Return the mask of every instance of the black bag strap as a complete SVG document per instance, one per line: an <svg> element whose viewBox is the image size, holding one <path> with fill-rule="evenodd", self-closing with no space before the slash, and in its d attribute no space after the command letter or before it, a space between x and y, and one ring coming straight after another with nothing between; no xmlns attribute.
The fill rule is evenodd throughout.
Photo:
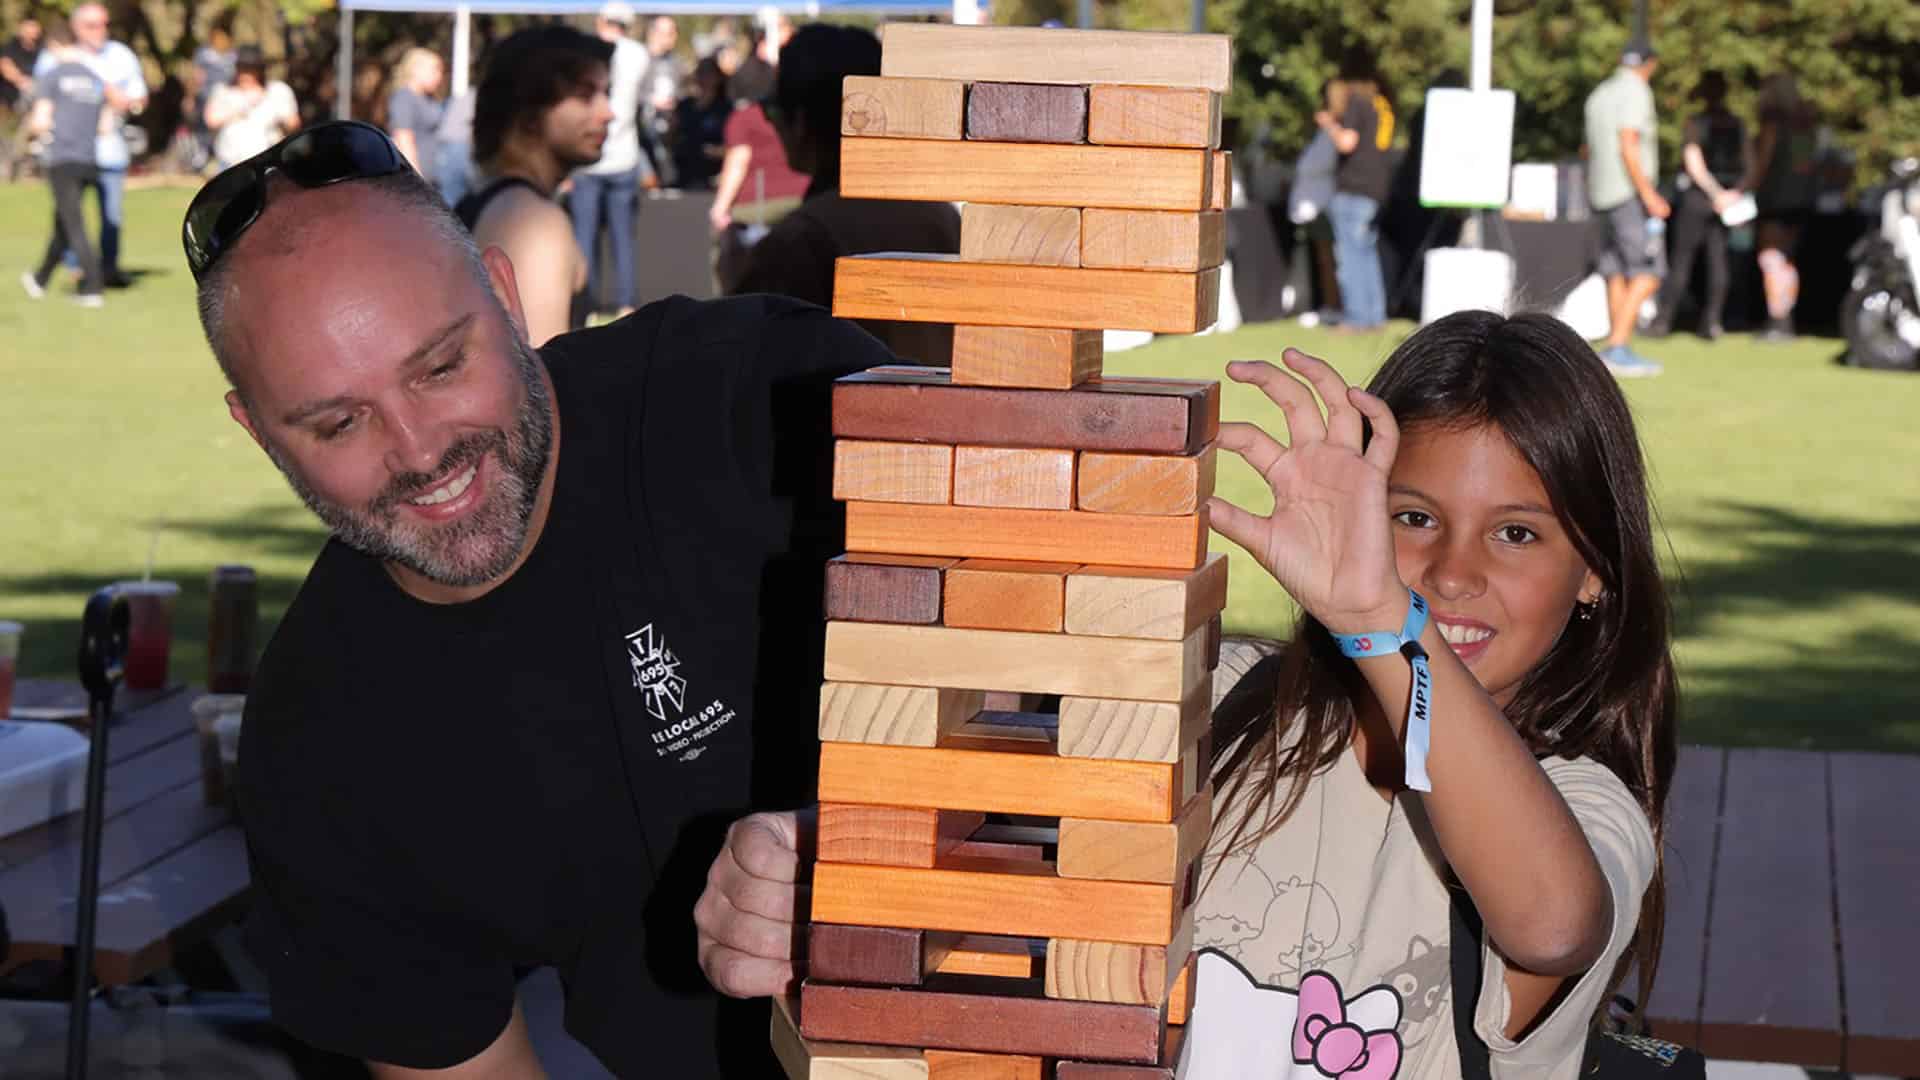
<svg viewBox="0 0 1920 1080"><path fill-rule="evenodd" d="M1463 1080L1491 1080L1490 1051L1473 1027L1483 970L1481 919L1464 887L1450 882L1451 938L1449 943L1452 1011Z"/></svg>

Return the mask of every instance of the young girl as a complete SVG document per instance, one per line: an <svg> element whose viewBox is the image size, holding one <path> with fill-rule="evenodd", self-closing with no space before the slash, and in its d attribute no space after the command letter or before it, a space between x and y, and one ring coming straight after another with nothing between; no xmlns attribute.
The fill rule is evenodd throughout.
<svg viewBox="0 0 1920 1080"><path fill-rule="evenodd" d="M1365 393L1320 361L1289 349L1283 360L1305 383L1264 362L1231 364L1230 377L1262 388L1288 420L1288 446L1252 424L1223 424L1219 444L1246 459L1273 488L1275 509L1265 518L1214 499L1213 526L1249 550L1306 610L1278 671L1277 701L1245 721L1216 720L1216 816L1195 913L1199 976L1181 1075L1189 1080L1246 1077L1460 1078L1453 995L1463 994L1496 1077L1574 1078L1591 1023L1630 957L1650 983L1661 932L1661 823L1675 759L1676 683L1669 652L1669 609L1656 563L1644 469L1627 404L1600 360L1572 331L1550 317L1463 312L1426 326L1396 350ZM1484 921L1483 944L1451 940L1450 905L1461 887ZM1485 947L1479 986L1451 986L1450 949Z"/></svg>

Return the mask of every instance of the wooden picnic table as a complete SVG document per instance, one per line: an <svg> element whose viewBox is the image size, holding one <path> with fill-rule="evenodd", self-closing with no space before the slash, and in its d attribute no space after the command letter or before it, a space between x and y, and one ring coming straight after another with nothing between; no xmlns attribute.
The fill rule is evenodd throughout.
<svg viewBox="0 0 1920 1080"><path fill-rule="evenodd" d="M154 693L120 692L108 746L95 977L103 986L132 983L171 963L175 955L199 943L240 911L249 886L244 843L227 807L204 805L199 746L190 710L198 692L177 686ZM14 941L0 965L0 973L37 959L59 960L74 940L82 840L82 815L78 810L41 826L0 838L0 896ZM84 716L87 700L77 682L27 678L16 688L15 705L33 708L67 707Z"/></svg>

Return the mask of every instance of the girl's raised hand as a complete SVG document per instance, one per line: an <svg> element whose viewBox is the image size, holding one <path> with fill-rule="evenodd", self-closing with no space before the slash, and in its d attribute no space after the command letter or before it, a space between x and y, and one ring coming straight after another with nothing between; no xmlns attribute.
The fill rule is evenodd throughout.
<svg viewBox="0 0 1920 1080"><path fill-rule="evenodd" d="M1215 496L1209 503L1212 527L1248 550L1309 613L1338 634L1398 629L1408 610L1407 593L1398 575L1387 507L1387 484L1400 436L1396 422L1385 402L1352 385L1325 362L1290 347L1282 356L1287 367L1311 384L1327 404L1326 416L1303 381L1262 360L1231 363L1226 371L1235 381L1257 386L1280 407L1287 424L1290 445L1284 446L1258 425L1237 422L1220 425L1219 446L1235 453L1261 474L1273 493L1274 509L1262 518ZM1373 438L1362 451L1363 419L1373 422Z"/></svg>

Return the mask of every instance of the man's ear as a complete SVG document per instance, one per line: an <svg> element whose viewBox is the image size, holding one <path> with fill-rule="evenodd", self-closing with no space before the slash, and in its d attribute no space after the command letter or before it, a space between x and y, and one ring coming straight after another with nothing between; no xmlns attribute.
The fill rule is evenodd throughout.
<svg viewBox="0 0 1920 1080"><path fill-rule="evenodd" d="M225 399L229 408L230 415L264 451L266 445L247 406L237 390L229 390Z"/></svg>
<svg viewBox="0 0 1920 1080"><path fill-rule="evenodd" d="M510 257L499 245L490 245L481 254L493 290L508 314L516 335L523 344L530 344L527 322L518 292L515 273Z"/></svg>

